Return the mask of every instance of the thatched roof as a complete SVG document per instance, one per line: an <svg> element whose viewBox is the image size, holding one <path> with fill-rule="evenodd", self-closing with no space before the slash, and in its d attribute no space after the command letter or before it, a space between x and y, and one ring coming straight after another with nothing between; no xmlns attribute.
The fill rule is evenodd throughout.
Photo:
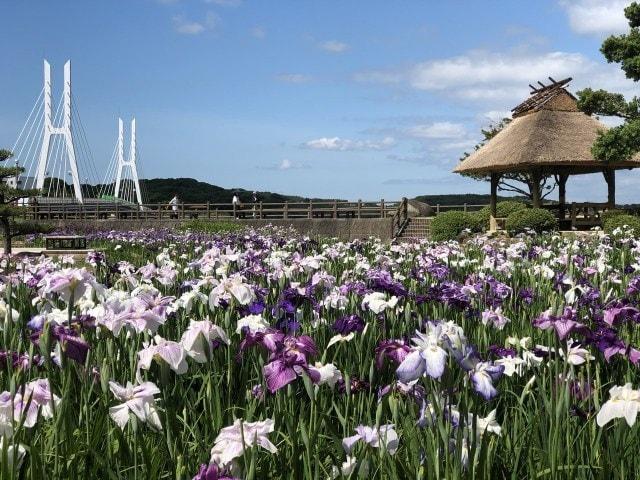
<svg viewBox="0 0 640 480"><path fill-rule="evenodd" d="M566 79L548 86L533 90L530 98L513 109L513 120L501 131L483 146L465 159L455 168L453 172L475 174L517 172L538 169L549 172L586 173L601 170L605 165L593 157L591 149L599 131L606 130L606 126L594 118L578 110L575 97L564 88L570 79ZM631 168L640 167L640 155L629 161L606 165L615 168Z"/></svg>

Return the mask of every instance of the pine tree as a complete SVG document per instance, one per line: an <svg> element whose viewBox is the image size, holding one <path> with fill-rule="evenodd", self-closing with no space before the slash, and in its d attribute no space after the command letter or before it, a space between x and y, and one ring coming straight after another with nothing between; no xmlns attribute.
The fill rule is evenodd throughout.
<svg viewBox="0 0 640 480"><path fill-rule="evenodd" d="M636 97L627 102L622 94L611 93L601 89L595 90L587 88L578 92L578 107L587 114L614 116L624 119L623 124L600 133L592 149L594 157L604 162L614 162L630 160L640 149L640 100ZM640 15L640 5L634 2L624 9L625 16L629 21L630 29L629 33L620 35L613 35L604 40L600 50L609 63L618 63L628 78L638 82L640 78Z"/></svg>
<svg viewBox="0 0 640 480"><path fill-rule="evenodd" d="M11 242L13 237L33 233L41 233L51 231L49 226L33 222L22 221L15 219L24 213L24 207L18 206L18 201L23 198L34 197L39 194L39 190L21 190L10 186L6 180L12 178L16 178L25 170L20 167L14 167L0 166L0 225L2 234L4 238L4 253L7 254L11 253ZM4 149L0 149L0 162L4 162L12 157L12 152Z"/></svg>

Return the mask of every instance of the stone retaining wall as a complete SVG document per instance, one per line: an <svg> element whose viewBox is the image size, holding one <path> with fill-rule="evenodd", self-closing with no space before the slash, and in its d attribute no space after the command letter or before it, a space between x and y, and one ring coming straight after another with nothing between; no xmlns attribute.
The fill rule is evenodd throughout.
<svg viewBox="0 0 640 480"><path fill-rule="evenodd" d="M350 240L358 238L366 238L372 236L385 240L391 240L392 218L381 218L379 219L319 219L259 220L255 219L235 220L239 224L257 227L272 225L284 227L292 227L301 234L316 237L336 237L342 240ZM69 229L79 233L97 230L138 230L154 228L173 228L183 223L187 224L188 220L107 220L55 220L51 222L55 227Z"/></svg>

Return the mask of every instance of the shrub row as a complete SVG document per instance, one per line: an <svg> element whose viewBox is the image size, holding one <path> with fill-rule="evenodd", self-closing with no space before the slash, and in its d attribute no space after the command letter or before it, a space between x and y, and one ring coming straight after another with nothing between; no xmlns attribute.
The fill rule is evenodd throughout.
<svg viewBox="0 0 640 480"><path fill-rule="evenodd" d="M528 208L525 203L514 201L504 201L497 204L496 208L498 217L506 219L506 230L512 235L529 231L534 231L538 233L556 230L558 226L557 218L548 210ZM490 209L488 206L476 212L469 213L457 211L445 212L436 216L431 223L431 238L436 241L443 241L456 239L465 231L476 233L485 231L488 227L490 216Z"/></svg>
<svg viewBox="0 0 640 480"><path fill-rule="evenodd" d="M640 217L627 214L623 213L615 215L603 216L603 228L606 233L611 233L618 228L625 230L629 228L634 229L634 236L640 235Z"/></svg>

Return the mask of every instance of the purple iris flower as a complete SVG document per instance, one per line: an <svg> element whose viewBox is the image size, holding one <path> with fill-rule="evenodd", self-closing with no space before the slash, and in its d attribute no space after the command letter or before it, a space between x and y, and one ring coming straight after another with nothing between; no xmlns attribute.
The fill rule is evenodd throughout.
<svg viewBox="0 0 640 480"><path fill-rule="evenodd" d="M354 281L350 282L345 282L343 285L339 286L339 290L340 294L346 296L350 293L354 293L359 296L363 296L370 292L366 285L361 281Z"/></svg>
<svg viewBox="0 0 640 480"><path fill-rule="evenodd" d="M554 329L560 340L563 340L574 332L586 333L587 327L583 324L577 321L576 311L570 307L566 307L560 317L553 315L550 311L546 311L533 320L533 325L538 328L544 330Z"/></svg>
<svg viewBox="0 0 640 480"><path fill-rule="evenodd" d="M638 364L640 361L640 350L637 349L633 347L629 347L628 356L629 360L635 365L639 365Z"/></svg>
<svg viewBox="0 0 640 480"><path fill-rule="evenodd" d="M437 279L443 279L449 275L449 268L442 264L437 263L433 263L426 269L430 274Z"/></svg>
<svg viewBox="0 0 640 480"><path fill-rule="evenodd" d="M628 295L635 295L639 293L640 293L640 276L637 276L630 280L628 284L627 289L626 291Z"/></svg>
<svg viewBox="0 0 640 480"><path fill-rule="evenodd" d="M638 309L630 306L620 305L615 306L604 309L604 322L611 326L619 324L627 320L640 313Z"/></svg>
<svg viewBox="0 0 640 480"><path fill-rule="evenodd" d="M508 285L499 281L491 277L487 279L487 284L489 285L491 293L496 297L503 300L507 298L511 294L512 290Z"/></svg>
<svg viewBox="0 0 640 480"><path fill-rule="evenodd" d="M382 340L375 349L376 364L376 368L380 370L383 366L384 360L386 358L398 365L402 363L407 356L411 351L410 345L404 340Z"/></svg>
<svg viewBox="0 0 640 480"><path fill-rule="evenodd" d="M354 394L369 390L371 385L367 382L356 377L351 377L349 380L349 390L350 394ZM338 392L342 394L347 393L347 384L345 379L341 377L336 383L336 387Z"/></svg>
<svg viewBox="0 0 640 480"><path fill-rule="evenodd" d="M380 269L372 269L367 274L369 281L369 285L372 290L385 292L391 295L402 297L407 295L407 290L399 281L394 280L390 272Z"/></svg>
<svg viewBox="0 0 640 480"><path fill-rule="evenodd" d="M488 349L489 354L499 358L514 357L516 356L516 350L512 348L507 348L496 345L491 345Z"/></svg>
<svg viewBox="0 0 640 480"><path fill-rule="evenodd" d="M248 315L256 315L260 314L264 311L266 306L265 305L264 301L260 300L258 300L246 306L247 314Z"/></svg>
<svg viewBox="0 0 640 480"><path fill-rule="evenodd" d="M607 363L615 354L626 355L627 349L625 343L618 338L616 331L610 328L605 328L603 327L592 333L589 337L590 342L596 345L596 346L604 356Z"/></svg>
<svg viewBox="0 0 640 480"><path fill-rule="evenodd" d="M351 314L353 315L344 316L335 321L333 326L333 330L342 335L347 335L353 332L361 332L364 330L365 324L364 320L356 314Z"/></svg>
<svg viewBox="0 0 640 480"><path fill-rule="evenodd" d="M268 363L263 367L263 371L268 389L273 393L292 382L304 372L315 382L320 381L320 373L313 369L310 369L305 358L293 354L285 353L284 354Z"/></svg>
<svg viewBox="0 0 640 480"><path fill-rule="evenodd" d="M240 480L234 477L227 473L225 469L220 467L214 463L212 463L207 465L206 464L202 464L199 469L198 473L194 476L192 480Z"/></svg>
<svg viewBox="0 0 640 480"><path fill-rule="evenodd" d="M530 305L533 303L534 297L533 289L529 288L521 288L519 292L519 296L522 301L528 305Z"/></svg>
<svg viewBox="0 0 640 480"><path fill-rule="evenodd" d="M317 354L317 348L312 338L308 336L302 335L297 337L291 336L285 336L274 344L276 350L270 355L269 362L263 368L263 373L265 377L268 389L273 393L295 380L299 376L306 373L314 383L320 381L320 374L317 370L309 368L308 362L308 358Z"/></svg>
<svg viewBox="0 0 640 480"><path fill-rule="evenodd" d="M285 337L285 334L274 329L268 329L263 332L259 332L251 333L247 328L243 339L239 345L240 354L250 347L257 346L261 346L270 352L275 352L279 349L281 344Z"/></svg>
<svg viewBox="0 0 640 480"><path fill-rule="evenodd" d="M71 329L58 325L52 326L50 333L52 337L59 342L61 348L67 357L75 361L80 364L84 364L90 347L86 341L78 336L77 332ZM31 341L40 347L39 341L42 333L42 331L38 331L31 335Z"/></svg>

